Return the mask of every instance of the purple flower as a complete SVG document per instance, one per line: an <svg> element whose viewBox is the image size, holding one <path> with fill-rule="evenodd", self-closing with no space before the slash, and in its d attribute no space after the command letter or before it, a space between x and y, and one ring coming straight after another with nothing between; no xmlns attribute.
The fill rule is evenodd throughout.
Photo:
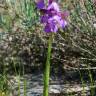
<svg viewBox="0 0 96 96"><path fill-rule="evenodd" d="M62 20L62 18L60 22L60 27L64 29L67 25L67 21L66 20Z"/></svg>
<svg viewBox="0 0 96 96"><path fill-rule="evenodd" d="M53 2L49 4L47 10L53 10L57 12L61 12L60 11L59 5L55 2L53 0Z"/></svg>
<svg viewBox="0 0 96 96"><path fill-rule="evenodd" d="M42 23L46 23L48 19L46 15L42 15L44 16L41 16L40 21Z"/></svg>
<svg viewBox="0 0 96 96"><path fill-rule="evenodd" d="M49 18L46 24L44 31L47 32L57 32L58 30L57 22L52 18Z"/></svg>
<svg viewBox="0 0 96 96"><path fill-rule="evenodd" d="M61 19L65 19L69 16L69 12L67 11L63 11L65 12L58 12L58 15L61 17L63 18Z"/></svg>
<svg viewBox="0 0 96 96"><path fill-rule="evenodd" d="M37 0L36 4L38 9L43 9L45 6L44 0Z"/></svg>
<svg viewBox="0 0 96 96"><path fill-rule="evenodd" d="M48 0L48 2L50 5L53 1L54 0Z"/></svg>
<svg viewBox="0 0 96 96"><path fill-rule="evenodd" d="M44 31L47 32L57 32L59 28L65 28L65 27L67 24L66 17L68 16L68 12L61 12L58 4L56 4L58 3L53 0L48 0L48 7L45 8L44 0L39 0L37 3L37 8L40 9L40 10L43 14L40 19L41 19L41 23L44 23L45 25Z"/></svg>

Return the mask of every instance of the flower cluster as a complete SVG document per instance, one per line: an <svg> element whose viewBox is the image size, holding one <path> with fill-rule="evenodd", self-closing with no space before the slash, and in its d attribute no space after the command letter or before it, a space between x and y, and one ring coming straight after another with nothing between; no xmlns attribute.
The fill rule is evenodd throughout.
<svg viewBox="0 0 96 96"><path fill-rule="evenodd" d="M65 28L66 24L67 26L67 21L64 19L68 16L68 12L61 12L58 4L55 0L48 0L48 6L45 6L44 0L37 0L36 5L37 3L37 8L39 9L42 14L41 18L40 16L41 23L45 24L45 26L44 31L47 32L57 32L59 28Z"/></svg>

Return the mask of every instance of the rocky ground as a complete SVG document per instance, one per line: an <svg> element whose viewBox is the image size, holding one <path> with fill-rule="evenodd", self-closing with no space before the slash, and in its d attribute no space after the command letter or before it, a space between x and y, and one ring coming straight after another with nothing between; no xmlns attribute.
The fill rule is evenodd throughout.
<svg viewBox="0 0 96 96"><path fill-rule="evenodd" d="M57 78L51 75L50 82L49 90L50 96L72 96L70 95L75 96L91 96L90 93L90 87L91 89L89 82L86 83L86 86L84 86L84 90L83 91L83 87L80 81L75 82L71 80L69 81L68 82L65 78L57 77ZM24 96L24 80L28 81L26 83L26 88L27 96L42 96L43 90L43 74L41 73L36 74L32 73L34 74L29 74L25 75L22 77L20 77L20 96ZM13 87L13 96L18 96L18 83L19 77L16 77L12 76L9 78L11 78L10 80L11 84ZM96 86L93 86L94 89Z"/></svg>

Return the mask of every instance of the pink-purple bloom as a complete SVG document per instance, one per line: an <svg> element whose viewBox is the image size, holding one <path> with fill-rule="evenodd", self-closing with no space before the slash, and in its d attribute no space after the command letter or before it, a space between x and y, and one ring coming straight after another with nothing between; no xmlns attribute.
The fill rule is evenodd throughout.
<svg viewBox="0 0 96 96"><path fill-rule="evenodd" d="M68 16L68 12L61 12L58 4L56 4L58 3L53 0L48 0L48 5L46 8L44 1L45 0L38 0L36 4L37 4L37 8L42 12L43 12L43 14L40 19L41 19L41 24L42 22L45 26L44 31L47 32L57 32L59 28L65 28L66 24L67 26L67 21L64 19Z"/></svg>
<svg viewBox="0 0 96 96"><path fill-rule="evenodd" d="M37 8L39 9L43 9L45 6L44 0L37 0L36 5L37 3Z"/></svg>

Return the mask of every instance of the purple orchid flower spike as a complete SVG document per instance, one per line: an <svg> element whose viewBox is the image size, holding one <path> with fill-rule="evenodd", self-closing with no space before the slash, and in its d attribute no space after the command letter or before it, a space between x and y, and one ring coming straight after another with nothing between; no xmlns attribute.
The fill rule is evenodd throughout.
<svg viewBox="0 0 96 96"><path fill-rule="evenodd" d="M66 18L69 16L69 12L67 11L61 12L58 4L56 1L57 0L48 0L48 6L45 7L44 0L38 0L37 7L37 8L41 10L39 11L43 13L40 19L41 19L41 24L42 22L45 26L44 31L49 33L50 32L57 32L59 28L65 28L67 24Z"/></svg>
<svg viewBox="0 0 96 96"><path fill-rule="evenodd" d="M45 6L44 0L36 0L36 4L38 9L43 9Z"/></svg>

